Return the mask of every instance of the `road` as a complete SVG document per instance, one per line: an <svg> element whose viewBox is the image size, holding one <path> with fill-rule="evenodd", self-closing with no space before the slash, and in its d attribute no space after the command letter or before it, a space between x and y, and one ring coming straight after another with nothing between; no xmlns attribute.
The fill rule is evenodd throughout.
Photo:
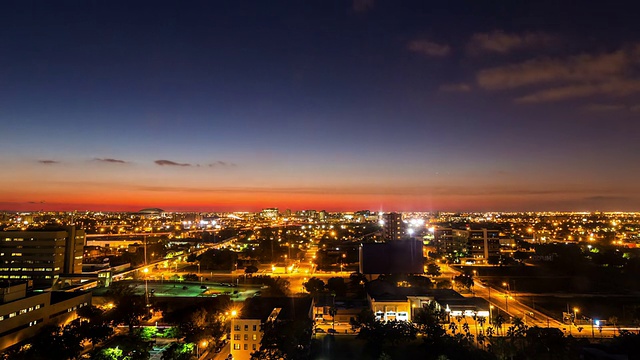
<svg viewBox="0 0 640 360"><path fill-rule="evenodd" d="M473 295L483 298L489 302L494 311L498 309L512 317L518 317L522 319L527 326L549 327L558 328L568 335L583 337L611 337L620 330L612 326L607 326L599 327L590 325L573 325L565 324L540 312L521 302L518 298L516 293L507 290L494 288L476 281L473 290ZM444 269L443 274L455 276L459 274L458 270L446 265L441 265L441 269ZM504 324L508 327L510 324Z"/></svg>

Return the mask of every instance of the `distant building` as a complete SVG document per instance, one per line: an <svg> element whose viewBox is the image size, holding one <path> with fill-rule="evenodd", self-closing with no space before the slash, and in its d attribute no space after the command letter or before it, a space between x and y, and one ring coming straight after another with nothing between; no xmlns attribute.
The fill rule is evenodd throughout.
<svg viewBox="0 0 640 360"><path fill-rule="evenodd" d="M466 242L470 257L484 262L491 257L498 257L500 254L500 231L483 228L481 229L454 230L454 238Z"/></svg>
<svg viewBox="0 0 640 360"><path fill-rule="evenodd" d="M264 208L260 213L260 217L267 219L274 219L278 218L279 214L278 209L276 208Z"/></svg>
<svg viewBox="0 0 640 360"><path fill-rule="evenodd" d="M168 214L162 209L156 208L147 208L141 210L137 213L136 214L140 216L142 218L146 218L150 219L164 217Z"/></svg>
<svg viewBox="0 0 640 360"><path fill-rule="evenodd" d="M317 217L317 213L316 210L302 210L296 212L296 216L299 217L309 219L314 219Z"/></svg>
<svg viewBox="0 0 640 360"><path fill-rule="evenodd" d="M363 243L360 247L359 251L360 267L359 271L364 274L422 274L424 269L423 242L418 240L403 240L401 241L392 241L385 243Z"/></svg>
<svg viewBox="0 0 640 360"><path fill-rule="evenodd" d="M468 253L470 257L480 261L485 261L491 257L500 255L500 231L485 228L479 229L459 229L436 227L434 230L434 243L439 253Z"/></svg>
<svg viewBox="0 0 640 360"><path fill-rule="evenodd" d="M0 231L0 280L32 280L35 288L50 288L62 274L80 274L82 270L83 251L86 239L84 230L78 230L73 226L48 230L18 231Z"/></svg>
<svg viewBox="0 0 640 360"><path fill-rule="evenodd" d="M263 335L262 328L265 323L277 321L291 321L301 319L313 320L313 299L309 297L300 297L296 298L284 297L273 298L265 297L256 297L246 300L243 308L238 317L231 320L231 340L230 342L231 354L234 360L247 360L251 359L251 353L260 349L260 345Z"/></svg>
<svg viewBox="0 0 640 360"><path fill-rule="evenodd" d="M463 251L466 247L466 238L463 242L457 241L459 238L454 239L453 232L453 228L434 227L434 243L438 252L441 253L451 253L455 251Z"/></svg>
<svg viewBox="0 0 640 360"><path fill-rule="evenodd" d="M401 240L405 235L405 225L402 219L402 214L398 213L385 213L382 218L383 224L383 238L387 241Z"/></svg>
<svg viewBox="0 0 640 360"><path fill-rule="evenodd" d="M440 310L450 317L454 316L469 317L490 317L490 305L485 299L473 297L469 298L463 296L451 289L431 289L427 290L413 287L396 287L382 281L376 280L368 283L367 298L376 319L383 321L412 321L417 310L433 306L436 310Z"/></svg>
<svg viewBox="0 0 640 360"><path fill-rule="evenodd" d="M27 283L18 284L8 284L0 285L0 350L6 349L35 335L45 324L63 324L77 318L76 311L80 308L91 305L91 292L49 292L27 293Z"/></svg>

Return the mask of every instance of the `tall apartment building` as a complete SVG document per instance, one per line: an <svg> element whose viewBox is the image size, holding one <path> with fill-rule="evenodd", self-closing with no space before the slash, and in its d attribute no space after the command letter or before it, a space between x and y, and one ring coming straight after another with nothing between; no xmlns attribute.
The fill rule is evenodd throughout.
<svg viewBox="0 0 640 360"><path fill-rule="evenodd" d="M500 247L499 230L494 230L484 228L480 229L452 229L451 243L458 247L462 245L465 246L469 253L470 257L481 261L485 261L490 257L500 255Z"/></svg>
<svg viewBox="0 0 640 360"><path fill-rule="evenodd" d="M383 222L383 238L387 241L397 240L401 240L405 235L405 225L402 219L402 214L398 213L385 213L382 218Z"/></svg>
<svg viewBox="0 0 640 360"><path fill-rule="evenodd" d="M274 298L264 297L256 297L246 300L243 308L240 312L240 317L231 319L231 333L230 348L231 354L234 360L247 360L251 359L251 354L260 349L260 345L263 335L263 326L270 322L282 322L291 321L299 319L306 319L310 321L313 319L313 299L308 297L293 298L285 297Z"/></svg>
<svg viewBox="0 0 640 360"><path fill-rule="evenodd" d="M434 227L434 244L436 248L439 253L451 253L455 251L459 252L465 250L467 246L467 240L465 236L462 240L459 236L454 236L454 231L452 228Z"/></svg>
<svg viewBox="0 0 640 360"><path fill-rule="evenodd" d="M83 249L86 239L84 230L77 229L73 226L48 230L18 231L0 231L0 280L32 280L35 288L50 288L62 274L80 274L82 270Z"/></svg>
<svg viewBox="0 0 640 360"><path fill-rule="evenodd" d="M79 308L91 305L91 292L49 292L27 293L27 284L23 282L16 284L0 284L0 351L27 339L37 334L41 327L47 324L63 324L76 318L76 312Z"/></svg>
<svg viewBox="0 0 640 360"><path fill-rule="evenodd" d="M499 237L501 233L497 230L491 230L484 228L483 229L473 230L469 230L468 242L471 255L473 258L486 260L490 257L500 255L500 242Z"/></svg>

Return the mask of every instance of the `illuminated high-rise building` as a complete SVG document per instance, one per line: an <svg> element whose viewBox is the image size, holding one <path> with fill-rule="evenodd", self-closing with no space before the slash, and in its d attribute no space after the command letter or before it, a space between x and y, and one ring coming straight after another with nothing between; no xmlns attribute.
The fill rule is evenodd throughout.
<svg viewBox="0 0 640 360"><path fill-rule="evenodd" d="M383 224L383 237L386 241L401 240L405 235L405 225L402 219L402 214L398 213L385 213L382 218Z"/></svg>
<svg viewBox="0 0 640 360"><path fill-rule="evenodd" d="M19 280L32 280L34 288L50 288L61 275L78 274L82 273L82 265L83 249L86 239L84 230L77 229L73 226L55 229L23 231L0 231L0 280L14 281Z"/></svg>

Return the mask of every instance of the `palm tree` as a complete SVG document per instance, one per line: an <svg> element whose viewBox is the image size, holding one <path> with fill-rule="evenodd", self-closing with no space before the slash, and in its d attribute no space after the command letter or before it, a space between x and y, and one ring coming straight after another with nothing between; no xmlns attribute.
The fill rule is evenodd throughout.
<svg viewBox="0 0 640 360"><path fill-rule="evenodd" d="M335 316L337 313L337 308L335 306L331 306L329 310L329 313L332 317L332 327L335 331Z"/></svg>
<svg viewBox="0 0 640 360"><path fill-rule="evenodd" d="M452 331L453 334L456 334L458 329L458 325L456 323L452 322L449 325L449 330Z"/></svg>
<svg viewBox="0 0 640 360"><path fill-rule="evenodd" d="M502 326L505 322L505 318L500 314L496 316L493 323L494 323L499 332L502 333Z"/></svg>
<svg viewBox="0 0 640 360"><path fill-rule="evenodd" d="M614 333L614 337L615 335L616 328L618 321L618 320L617 316L611 316L610 318L609 316L608 322L612 323L614 327L613 329Z"/></svg>

